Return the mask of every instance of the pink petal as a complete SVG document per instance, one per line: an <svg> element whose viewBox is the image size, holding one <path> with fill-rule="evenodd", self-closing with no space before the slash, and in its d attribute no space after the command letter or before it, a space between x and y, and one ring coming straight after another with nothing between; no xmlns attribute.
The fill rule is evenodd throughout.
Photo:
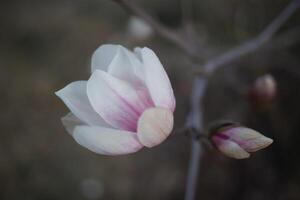
<svg viewBox="0 0 300 200"><path fill-rule="evenodd" d="M143 148L143 144L142 146L137 139L136 133L108 128L101 127L81 126L77 126L74 131L74 135L73 136L76 141L81 145L96 153L106 155L119 155L133 153Z"/></svg>
<svg viewBox="0 0 300 200"><path fill-rule="evenodd" d="M231 140L237 143L244 149L249 152L254 152L262 149L265 148L270 145L273 141L272 139L268 138L256 131L252 129L245 127L237 127L226 130L222 133L230 138L230 140Z"/></svg>
<svg viewBox="0 0 300 200"><path fill-rule="evenodd" d="M147 108L153 106L153 105L146 89L142 87L138 86L134 87L128 83L124 81L118 79L105 72L97 70L92 74L87 84L87 93L90 101L93 107L106 122L116 128L132 131L136 131L137 121L142 112Z"/></svg>
<svg viewBox="0 0 300 200"><path fill-rule="evenodd" d="M87 96L87 81L77 81L71 83L62 89L56 92L55 94L63 101L73 114L77 117L82 121L90 125L108 126L100 116L100 115L95 112L90 103Z"/></svg>
<svg viewBox="0 0 300 200"><path fill-rule="evenodd" d="M218 150L227 156L230 157L237 159L244 159L249 157L251 155L236 143L228 139L223 139L225 138L219 137L217 134L212 137L213 144L214 143Z"/></svg>
<svg viewBox="0 0 300 200"><path fill-rule="evenodd" d="M148 89L150 94L153 101L157 107L161 107L169 109L174 112L175 106L175 99L170 81L167 74L164 69L161 63L155 53L150 49L146 47L142 49L138 48L135 49L135 52L138 58L140 58L143 63L143 67L145 79L145 83Z"/></svg>

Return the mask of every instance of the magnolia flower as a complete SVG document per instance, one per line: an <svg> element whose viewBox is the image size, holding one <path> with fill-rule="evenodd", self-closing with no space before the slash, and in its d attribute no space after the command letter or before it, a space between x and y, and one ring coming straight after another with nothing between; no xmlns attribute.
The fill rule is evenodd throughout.
<svg viewBox="0 0 300 200"><path fill-rule="evenodd" d="M251 155L249 154L265 148L270 145L273 141L272 139L268 138L256 131L252 129L240 126L229 125L220 128L213 133L211 139L213 143L219 151L226 155L226 156L238 159L242 159L247 158Z"/></svg>
<svg viewBox="0 0 300 200"><path fill-rule="evenodd" d="M156 146L166 139L171 132L173 125L173 114L175 107L175 100L172 88L168 77L161 63L155 53L150 48L135 48L133 53L120 45L103 45L98 48L92 56L91 69L92 74L88 81L76 81L71 83L64 88L55 93L67 106L71 112L62 118L62 122L66 129L74 138L79 144L96 153L107 155L116 155L132 153L141 149L145 146L150 147Z"/></svg>

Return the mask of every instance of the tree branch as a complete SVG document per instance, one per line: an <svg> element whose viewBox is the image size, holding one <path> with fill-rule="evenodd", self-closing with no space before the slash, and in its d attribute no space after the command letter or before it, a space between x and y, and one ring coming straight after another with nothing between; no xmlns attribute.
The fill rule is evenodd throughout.
<svg viewBox="0 0 300 200"><path fill-rule="evenodd" d="M189 42L174 31L166 27L156 20L140 7L131 0L111 0L117 3L125 9L134 15L138 16L151 26L156 33L162 37L172 42L182 49L183 50L190 56L196 60L198 56L198 52L194 51L191 47Z"/></svg>
<svg viewBox="0 0 300 200"><path fill-rule="evenodd" d="M208 77L203 75L208 75L213 73L216 69L237 59L244 55L248 54L255 51L261 47L265 43L271 39L273 35L277 32L293 13L299 8L300 4L300 0L294 0L270 23L259 36L239 46L232 49L218 57L212 59L206 62L203 69L208 73L201 75L197 76L195 80L191 97L191 110L188 116L186 124L187 128L195 128L199 134L203 133L203 111L202 107L203 102L203 98L206 90L207 80ZM190 158L190 163L187 181L186 193L185 200L194 200L195 198L197 182L197 178L201 159L202 155L202 149L199 142L192 137L192 146Z"/></svg>
<svg viewBox="0 0 300 200"><path fill-rule="evenodd" d="M196 33L194 25L193 10L193 0L181 0L182 14L182 25L184 29L186 36L187 34L187 40L188 38L189 42L193 42L198 41L198 38L196 37Z"/></svg>
<svg viewBox="0 0 300 200"><path fill-rule="evenodd" d="M203 98L205 92L206 84L207 86L207 81L206 77L202 77L198 76L194 81L194 87L191 96L191 109L186 122L186 126L190 128L195 129L198 134L202 132L203 126ZM189 167L187 179L186 189L185 200L194 200L196 195L197 181L201 158L203 152L202 147L199 141L195 137L191 137L191 147Z"/></svg>
<svg viewBox="0 0 300 200"><path fill-rule="evenodd" d="M257 37L234 48L206 62L204 66L204 71L210 74L215 70L220 67L226 64L228 64L237 59L247 54L251 53L255 51L262 46L271 39L274 35L284 24L296 11L299 8L300 4L300 0L292 0L286 7Z"/></svg>
<svg viewBox="0 0 300 200"><path fill-rule="evenodd" d="M205 75L210 75L218 68L239 59L243 56L253 52L257 50L270 40L274 35L296 11L300 5L300 0L293 0L257 37L242 44L222 54L207 61L203 67L205 74L201 76L197 76L195 80L191 97L191 109L186 122L186 127L196 129L196 132L203 133L203 114L202 103L206 88L208 76ZM161 24L148 14L141 8L130 0L113 0L131 13L141 18L152 27L154 31L162 37L172 42L182 49L192 58L198 59L200 57L188 40L182 37L177 33ZM193 200L195 197L197 177L202 154L202 149L201 144L192 137L192 145L190 165L189 171L188 173L186 200Z"/></svg>
<svg viewBox="0 0 300 200"><path fill-rule="evenodd" d="M203 150L200 142L196 140L193 139L191 142L191 154L189 164L188 174L186 188L185 200L194 200L196 195L197 179L198 179L200 164L200 160L202 156L203 152Z"/></svg>

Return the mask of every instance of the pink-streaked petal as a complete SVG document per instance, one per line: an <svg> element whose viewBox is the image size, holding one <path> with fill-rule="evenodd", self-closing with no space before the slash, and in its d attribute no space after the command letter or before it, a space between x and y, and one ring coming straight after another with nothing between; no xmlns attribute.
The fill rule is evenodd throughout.
<svg viewBox="0 0 300 200"><path fill-rule="evenodd" d="M145 47L146 48L140 49L142 48L136 48L135 51L136 56L142 60L145 80L145 83L148 89L150 94L153 101L157 107L162 107L174 111L175 107L175 99L170 81L167 74L158 58L154 52L150 49Z"/></svg>
<svg viewBox="0 0 300 200"><path fill-rule="evenodd" d="M66 105L74 115L80 119L82 121L90 125L103 126L107 126L109 127L107 123L100 117L100 115L95 112L90 103L87 96L87 81L78 81L68 84L67 86L60 90L54 93L66 104Z"/></svg>
<svg viewBox="0 0 300 200"><path fill-rule="evenodd" d="M244 159L250 157L250 154L242 148L236 143L228 139L223 139L225 138L219 137L217 134L212 137L213 144L214 143L218 150L227 156L232 158L239 159Z"/></svg>
<svg viewBox="0 0 300 200"><path fill-rule="evenodd" d="M65 128L69 134L73 135L73 132L76 126L85 125L87 125L83 122L73 114L71 112L69 113L65 116L61 118L62 123Z"/></svg>
<svg viewBox="0 0 300 200"><path fill-rule="evenodd" d="M156 108L150 108L143 112L141 116L138 121L138 125L137 134L139 140L144 146L148 147L152 147L157 145L163 142L170 134L173 128L173 114L169 109L154 107Z"/></svg>
<svg viewBox="0 0 300 200"><path fill-rule="evenodd" d="M106 155L117 155L128 154L133 153L143 148L143 145L139 143L136 133L125 131L108 128L101 127L83 126L76 126L73 136L76 141L81 145L96 153Z"/></svg>
<svg viewBox="0 0 300 200"><path fill-rule="evenodd" d="M132 84L141 84L143 79L142 63L138 60L138 59L132 52L121 46L120 46L117 51L116 55L110 64L108 68L108 73L120 79L128 82Z"/></svg>
<svg viewBox="0 0 300 200"><path fill-rule="evenodd" d="M252 129L245 127L237 127L226 130L221 134L223 134L229 137L230 139L231 140L237 143L244 149L249 152L254 152L262 149L265 148L271 144L272 144L273 140L269 138L268 138L256 131Z"/></svg>
<svg viewBox="0 0 300 200"><path fill-rule="evenodd" d="M259 150L263 149L267 147L273 143L273 140L269 138L265 137L259 137L261 138L257 138L255 139L249 140L241 144L240 146L248 152L255 152Z"/></svg>
<svg viewBox="0 0 300 200"><path fill-rule="evenodd" d="M92 74L95 70L100 70L107 71L107 69L110 64L116 55L117 55L118 49L122 46L118 45L104 44L106 45L102 45L93 53L91 61L91 70Z"/></svg>
<svg viewBox="0 0 300 200"><path fill-rule="evenodd" d="M128 83L116 78L105 72L98 70L96 70L92 75L88 81L87 86L87 94L92 106L97 112L107 123L116 128L122 129L130 131L136 131L137 121L142 112L149 107L154 106L145 88L137 88L133 87Z"/></svg>

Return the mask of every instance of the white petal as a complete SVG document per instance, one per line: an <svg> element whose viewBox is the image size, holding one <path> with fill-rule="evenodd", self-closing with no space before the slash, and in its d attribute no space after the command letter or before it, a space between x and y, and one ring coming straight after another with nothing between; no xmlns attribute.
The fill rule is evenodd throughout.
<svg viewBox="0 0 300 200"><path fill-rule="evenodd" d="M83 125L87 125L83 122L73 114L71 112L69 113L65 116L61 118L61 120L65 128L68 132L69 134L73 135L73 132L76 126Z"/></svg>
<svg viewBox="0 0 300 200"><path fill-rule="evenodd" d="M92 73L96 70L98 69L99 70L107 71L107 69L110 64L116 55L118 50L120 47L120 45L116 45L106 44L104 45L102 45L93 53L91 63L91 69Z"/></svg>
<svg viewBox="0 0 300 200"><path fill-rule="evenodd" d="M268 146L273 143L273 140L269 138L268 138L255 130L245 127L236 127L226 130L223 134L228 136L233 141L237 143L244 149L248 152L254 152L262 149L267 147Z"/></svg>
<svg viewBox="0 0 300 200"><path fill-rule="evenodd" d="M77 81L69 84L67 86L60 90L55 93L66 105L74 115L84 122L90 125L93 125L108 126L100 116L100 115L95 112L92 107L88 99L87 94L87 81Z"/></svg>
<svg viewBox="0 0 300 200"><path fill-rule="evenodd" d="M148 95L147 91L145 91L145 88L134 88L126 82L118 79L100 70L96 70L92 75L89 80L87 84L87 91L88 97L93 107L106 122L116 128L133 131L136 131L137 120L142 112L147 108L153 106L151 99Z"/></svg>
<svg viewBox="0 0 300 200"><path fill-rule="evenodd" d="M132 52L121 46L117 49L117 53L108 68L108 73L120 79L128 82L132 84L141 84L143 79L142 63L139 60Z"/></svg>
<svg viewBox="0 0 300 200"><path fill-rule="evenodd" d="M217 136L213 136L212 139L214 142L219 151L226 155L226 156L237 159L244 159L250 157L250 154L241 147L236 143L228 139L223 139Z"/></svg>
<svg viewBox="0 0 300 200"><path fill-rule="evenodd" d="M134 53L137 58L138 58L140 62L143 62L142 55L142 48L138 47L135 47L134 49Z"/></svg>
<svg viewBox="0 0 300 200"><path fill-rule="evenodd" d="M152 147L157 145L161 143L168 137L171 132L173 128L173 114L169 109L159 108L155 107L157 108L150 108L145 111L144 112L139 119L137 132L138 138L143 145L147 147Z"/></svg>
<svg viewBox="0 0 300 200"><path fill-rule="evenodd" d="M130 132L101 127L81 126L76 126L74 133L74 139L81 145L96 153L106 155L119 155L132 153L140 150L144 145L140 144L137 138L136 133Z"/></svg>
<svg viewBox="0 0 300 200"><path fill-rule="evenodd" d="M273 140L269 138L263 136L263 137L258 138L251 140L248 141L241 145L242 148L249 152L255 152L259 150L263 149L267 147L273 143Z"/></svg>
<svg viewBox="0 0 300 200"><path fill-rule="evenodd" d="M173 111L174 111L175 107L175 99L170 81L161 63L158 58L155 54L151 49L145 47L145 48L141 49L139 48L135 49L136 55L142 59L144 72L145 80L146 85L149 91L153 101L157 107L161 107L169 109Z"/></svg>

